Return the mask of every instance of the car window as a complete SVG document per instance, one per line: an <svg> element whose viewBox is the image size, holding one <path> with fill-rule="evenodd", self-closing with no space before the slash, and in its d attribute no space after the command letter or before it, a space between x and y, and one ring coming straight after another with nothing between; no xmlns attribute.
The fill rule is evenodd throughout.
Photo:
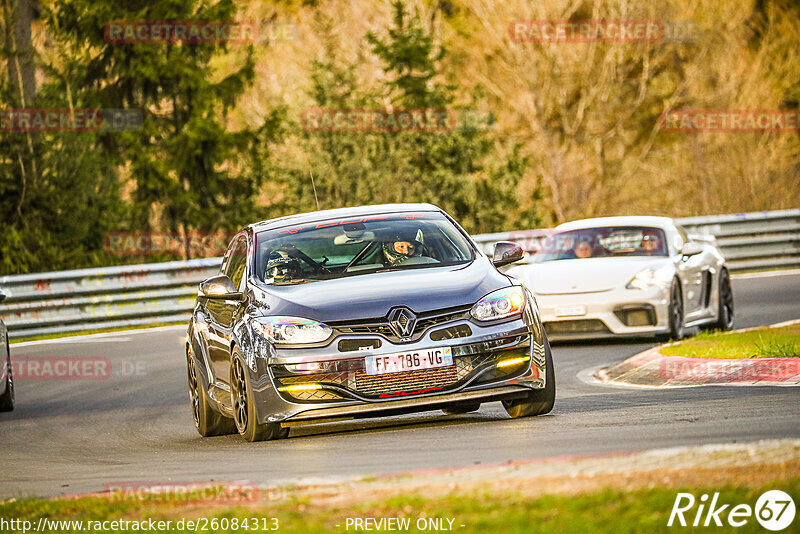
<svg viewBox="0 0 800 534"><path fill-rule="evenodd" d="M258 278L266 284L279 285L309 282L352 276L386 270L403 270L462 264L474 260L474 251L467 239L449 219L439 212L423 212L422 213L377 215L347 220L320 221L293 228L284 228L264 231L257 235L256 273Z"/></svg>
<svg viewBox="0 0 800 534"><path fill-rule="evenodd" d="M620 226L618 227L606 227L590 228L559 232L549 236L543 240L542 246L533 257L533 263L570 259L584 259L600 257L645 256L668 256L665 232L660 228L644 227Z"/></svg>
<svg viewBox="0 0 800 534"><path fill-rule="evenodd" d="M237 236L231 244L225 256L221 273L227 275L232 281L235 287L239 289L244 274L247 261L247 243L244 236Z"/></svg>

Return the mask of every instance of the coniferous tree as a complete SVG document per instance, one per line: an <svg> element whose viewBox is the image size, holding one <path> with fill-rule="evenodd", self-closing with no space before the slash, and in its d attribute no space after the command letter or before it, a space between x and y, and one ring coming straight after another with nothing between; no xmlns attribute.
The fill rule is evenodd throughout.
<svg viewBox="0 0 800 534"><path fill-rule="evenodd" d="M455 105L459 89L458 84L446 83L441 63L447 51L435 45L433 37L424 27L418 14L408 12L402 2L395 2L393 24L384 38L372 33L366 34L372 52L380 61L388 79L381 90L361 89L356 76L356 65L341 59L337 53L338 43L328 34L326 45L328 57L312 64L312 87L310 93L314 107L334 110L359 108L384 109L386 101L396 110L430 109L450 113L453 121L445 131L348 132L339 131L303 131L301 141L307 157L307 166L287 173L284 179L297 208L313 209L313 194L308 176L309 168L315 173L316 185L323 207L336 207L372 203L405 202L431 202L450 212L472 233L536 226L539 220L536 210L519 207L518 186L527 164L518 146L502 147L484 122L476 125L467 121L482 103L479 90L473 90L466 95L464 104ZM320 31L327 32L324 21Z"/></svg>

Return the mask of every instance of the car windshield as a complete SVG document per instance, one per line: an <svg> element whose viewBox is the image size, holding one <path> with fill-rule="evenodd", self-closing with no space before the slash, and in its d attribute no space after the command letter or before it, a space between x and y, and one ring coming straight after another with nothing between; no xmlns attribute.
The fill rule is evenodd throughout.
<svg viewBox="0 0 800 534"><path fill-rule="evenodd" d="M373 215L355 219L315 222L293 227L275 229L258 233L255 263L257 276L264 284L285 285L332 279L384 271L391 271L466 264L474 259L474 251L468 240L443 214L435 212L422 213Z"/></svg>
<svg viewBox="0 0 800 534"><path fill-rule="evenodd" d="M569 259L584 259L602 257L661 256L668 256L664 231L658 228L642 227L620 226L612 227L588 228L555 233L544 240L541 247L531 260L535 263Z"/></svg>

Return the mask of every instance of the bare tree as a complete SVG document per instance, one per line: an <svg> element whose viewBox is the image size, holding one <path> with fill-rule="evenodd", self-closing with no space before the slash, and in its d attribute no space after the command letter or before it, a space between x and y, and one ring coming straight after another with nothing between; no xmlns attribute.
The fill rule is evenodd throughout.
<svg viewBox="0 0 800 534"><path fill-rule="evenodd" d="M12 88L23 108L31 104L36 92L34 53L31 37L31 24L38 12L38 0L3 0L3 13L5 21L5 39L7 55L7 69Z"/></svg>
<svg viewBox="0 0 800 534"><path fill-rule="evenodd" d="M13 105L25 108L32 106L36 93L36 76L34 59L35 55L31 37L31 25L39 10L38 0L2 0L4 27L4 49L7 59L7 69ZM17 160L19 167L20 193L16 203L16 212L19 219L23 219L23 206L28 188L39 180L35 154L33 134L28 132L25 139L26 150L17 151Z"/></svg>

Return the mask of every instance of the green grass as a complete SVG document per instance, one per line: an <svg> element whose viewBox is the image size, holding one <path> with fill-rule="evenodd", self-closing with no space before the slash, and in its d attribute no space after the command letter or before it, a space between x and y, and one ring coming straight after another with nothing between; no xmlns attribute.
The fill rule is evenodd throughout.
<svg viewBox="0 0 800 534"><path fill-rule="evenodd" d="M119 332L152 328L165 326L184 325L188 325L188 317L186 321L169 322L148 324L144 325L135 325L123 327L99 329L90 329L72 332L45 334L33 336L27 336L15 338L10 338L9 342L11 345L22 342L61 338L78 336L101 333Z"/></svg>
<svg viewBox="0 0 800 534"><path fill-rule="evenodd" d="M171 519L175 523L178 519L215 518L278 518L281 532L346 532L346 518L411 518L410 533L419 531L413 526L419 518L453 519L453 531L464 533L525 533L534 532L560 534L593 532L600 533L667 532L679 527L668 528L667 523L677 492L686 491L696 495L720 493L718 504L747 504L753 507L759 495L770 489L782 489L798 500L800 493L800 476L761 487L728 486L712 488L664 488L630 491L604 490L577 496L551 495L532 497L516 493L467 495L459 494L437 499L413 496L391 498L381 502L364 503L353 506L316 506L307 500L291 500L280 503L252 508L196 507L187 510L174 505L160 505L114 504L102 498L86 498L74 500L22 500L0 504L0 517L29 520L35 523L43 516L57 520ZM734 530L738 532L764 532L752 516L746 526ZM209 532L246 532L242 529L208 529ZM684 516L691 522L697 509L697 505ZM58 532L78 532L68 528ZM727 516L725 511L720 517L724 521Z"/></svg>
<svg viewBox="0 0 800 534"><path fill-rule="evenodd" d="M679 356L695 358L719 358L724 359L757 358L777 358L800 357L800 324L774 328L765 327L743 332L718 332L704 333L663 348L659 351L666 356Z"/></svg>

